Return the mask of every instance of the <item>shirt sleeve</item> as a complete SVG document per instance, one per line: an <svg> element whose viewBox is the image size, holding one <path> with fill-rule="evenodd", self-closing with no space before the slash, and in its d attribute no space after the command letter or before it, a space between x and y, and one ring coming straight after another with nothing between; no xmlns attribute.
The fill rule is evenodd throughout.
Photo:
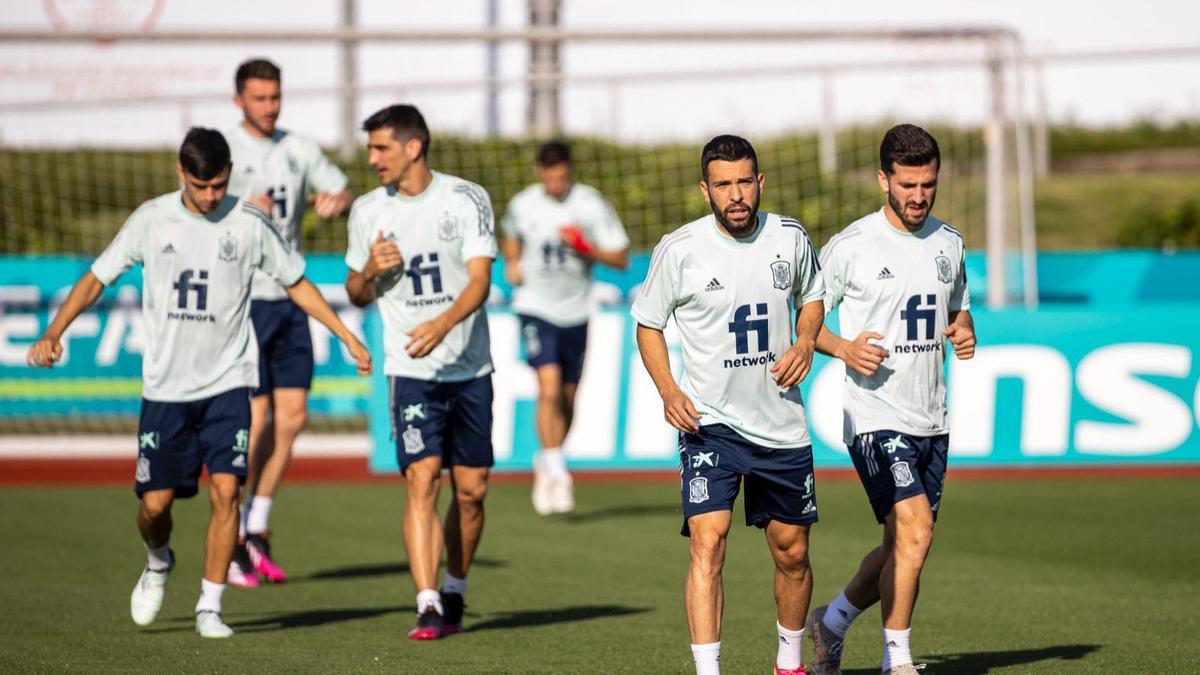
<svg viewBox="0 0 1200 675"><path fill-rule="evenodd" d="M602 251L619 251L627 249L629 245L629 239L615 210L597 191L596 196L596 205L597 217L593 237L595 246Z"/></svg>
<svg viewBox="0 0 1200 675"><path fill-rule="evenodd" d="M287 288L298 282L304 274L306 262L298 252L282 235L266 214L254 207L256 212L252 216L255 220L255 244L258 251L254 261L260 270Z"/></svg>
<svg viewBox="0 0 1200 675"><path fill-rule="evenodd" d="M318 144L312 141L308 141L309 148L308 150L309 160L306 167L306 177L308 182L317 192L326 193L339 193L348 186L348 178L341 170L326 157Z"/></svg>
<svg viewBox="0 0 1200 675"><path fill-rule="evenodd" d="M519 226L517 200L510 200L500 221L500 227L502 235L506 238L513 239L522 239Z"/></svg>
<svg viewBox="0 0 1200 675"><path fill-rule="evenodd" d="M453 188L464 197L464 204L461 209L462 229L462 242L461 249L463 261L478 257L497 258L497 244L494 231L495 223L490 197L482 187L472 183L462 182Z"/></svg>
<svg viewBox="0 0 1200 675"><path fill-rule="evenodd" d="M845 288L845 281L844 266L836 247L827 246L822 250L819 260L819 266L825 289L823 297L825 308L827 314L839 305L844 296Z"/></svg>
<svg viewBox="0 0 1200 675"><path fill-rule="evenodd" d="M102 284L109 286L123 273L133 266L144 262L144 245L150 205L146 204L135 211L125 222L114 239L94 262L91 267L92 272Z"/></svg>
<svg viewBox="0 0 1200 675"><path fill-rule="evenodd" d="M678 304L678 275L677 260L670 249L661 241L653 252L648 272L631 308L631 314L639 324L660 330L664 328Z"/></svg>
<svg viewBox="0 0 1200 675"><path fill-rule="evenodd" d="M794 295L797 300L796 306L800 307L808 303L823 299L826 294L826 289L819 260L811 241L807 234L801 230L797 238L796 247L797 275Z"/></svg>
<svg viewBox="0 0 1200 675"><path fill-rule="evenodd" d="M965 264L965 251L961 239L958 246L959 262L959 270L955 277L955 281L951 291L949 302L949 311L953 311L970 310L970 296L967 284L967 274Z"/></svg>
<svg viewBox="0 0 1200 675"><path fill-rule="evenodd" d="M348 241L345 262L349 269L359 273L364 270L369 258L371 242L368 232L369 223L365 222L365 210L362 206L360 201L356 201L351 208L347 226L348 232Z"/></svg>

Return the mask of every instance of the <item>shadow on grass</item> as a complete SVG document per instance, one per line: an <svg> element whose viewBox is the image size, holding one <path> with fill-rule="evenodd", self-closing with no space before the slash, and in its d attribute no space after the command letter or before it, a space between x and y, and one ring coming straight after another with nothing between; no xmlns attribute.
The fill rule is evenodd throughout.
<svg viewBox="0 0 1200 675"><path fill-rule="evenodd" d="M383 576L409 574L410 568L406 562L356 565L320 570L302 577L290 577L288 583L318 580L343 579L350 579ZM473 566L488 568L500 568L508 566L505 561L486 558L477 558L472 562Z"/></svg>
<svg viewBox="0 0 1200 675"><path fill-rule="evenodd" d="M318 626L362 619L369 619L390 614L401 613L411 614L415 612L415 605L369 608L342 608L314 609L266 614L257 618L242 618L235 614L224 616L226 623L238 633L248 633L265 632L293 628ZM190 631L194 629L194 619L179 617L169 619L163 622L171 625L142 631L148 633L169 633Z"/></svg>
<svg viewBox="0 0 1200 675"><path fill-rule="evenodd" d="M1024 665L1056 660L1067 661L1077 661L1100 649L1100 645L1064 645L1036 649L933 655L923 659L915 658L917 662L927 661L932 672L959 675L982 675L988 673L994 668L999 668ZM845 675L877 675L880 671L876 668L844 670Z"/></svg>
<svg viewBox="0 0 1200 675"><path fill-rule="evenodd" d="M659 504L657 505L629 505L608 507L584 512L576 512L568 514L564 517L569 523L586 523L611 519L664 515L681 515L679 504Z"/></svg>
<svg viewBox="0 0 1200 675"><path fill-rule="evenodd" d="M614 605L581 605L581 606L534 610L528 610L498 613L491 618L481 622L466 622L466 632L476 632L486 630L532 627L589 620L593 619L624 616L648 612L651 608Z"/></svg>

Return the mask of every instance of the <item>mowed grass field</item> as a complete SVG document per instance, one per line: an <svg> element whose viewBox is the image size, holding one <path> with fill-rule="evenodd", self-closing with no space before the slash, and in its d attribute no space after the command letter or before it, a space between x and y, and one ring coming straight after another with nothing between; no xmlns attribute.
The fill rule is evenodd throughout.
<svg viewBox="0 0 1200 675"><path fill-rule="evenodd" d="M206 641L193 634L192 609L198 594L206 500L177 503L173 543L178 560L158 622L143 630L129 620L128 597L145 558L134 528L135 499L130 488L0 488L0 672L126 672L689 673L692 667L681 597L688 542L680 536L677 488L671 483L581 483L578 487L578 512L568 517L539 518L530 511L527 484L498 483L488 500L488 526L468 593L467 632L437 642L415 643L404 637L414 620L414 596L400 538L402 484L327 485L298 483L285 486L272 513L276 555L292 576L287 585L225 592L225 618L238 632L231 641ZM1193 634L1200 625L1200 480L1194 478L958 480L951 474L915 620L914 655L933 673L1192 673L1200 671L1200 650ZM728 551L722 661L725 673L770 673L775 646L771 563L759 530L737 526ZM856 481L817 478L821 521L814 529L811 550L817 602L830 600L880 535ZM847 673L878 673L880 620L873 608L850 630L844 664Z"/></svg>

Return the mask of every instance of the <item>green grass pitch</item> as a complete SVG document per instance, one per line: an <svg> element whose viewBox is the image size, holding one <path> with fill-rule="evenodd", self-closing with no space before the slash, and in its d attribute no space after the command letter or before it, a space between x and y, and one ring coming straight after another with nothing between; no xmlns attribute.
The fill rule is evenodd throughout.
<svg viewBox="0 0 1200 675"><path fill-rule="evenodd" d="M402 485L285 485L273 513L275 552L292 577L286 585L225 592L225 618L238 632L231 641L206 641L192 633L192 609L198 593L206 499L177 503L173 544L179 560L158 622L141 630L128 617L128 597L145 558L134 528L135 497L126 488L0 488L0 672L94 672L689 673L692 668L681 598L688 543L680 536L677 488L671 483L580 483L576 515L541 519L531 512L527 484L496 484L488 501L488 523L468 595L467 632L436 642L414 643L404 637L414 621L414 598L400 536ZM1193 633L1200 624L1200 532L1194 523L1200 503L1200 482L1194 478L955 481L951 473L915 619L913 655L933 673L1190 673L1200 671L1200 649ZM775 646L771 564L760 531L739 526L732 533L724 578L726 591L722 661L725 673L770 673ZM880 535L856 482L818 479L821 520L811 539L816 604L829 601ZM879 613L873 608L850 630L844 664L847 673L878 673Z"/></svg>

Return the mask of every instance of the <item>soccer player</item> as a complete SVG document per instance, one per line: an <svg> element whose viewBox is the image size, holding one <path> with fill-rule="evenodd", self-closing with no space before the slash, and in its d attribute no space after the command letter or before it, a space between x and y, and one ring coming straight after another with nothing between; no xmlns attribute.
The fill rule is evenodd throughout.
<svg viewBox="0 0 1200 675"><path fill-rule="evenodd" d="M642 360L662 398L666 420L680 432L680 483L684 520L682 535L689 536L691 560L685 586L685 603L697 675L718 674L723 600L722 569L735 498L744 483L746 524L762 528L775 563L778 649L775 662L778 673L802 673L802 635L813 583L808 558L809 528L818 519L811 445L803 400L797 385L810 370L816 336L822 322L824 287L811 241L795 219L757 210L764 182L753 147L743 138L724 134L710 140L701 153L701 190L713 213L665 235L654 250L647 276L632 308ZM673 315L683 346L683 376L679 384L673 379L663 330Z"/></svg>
<svg viewBox="0 0 1200 675"><path fill-rule="evenodd" d="M116 237L77 283L41 338L28 350L29 365L50 367L63 355L61 336L76 317L94 303L104 289L135 263L143 266L143 310L146 333L135 489L140 501L136 521L149 559L131 595L130 610L135 624L150 625L158 614L175 557L170 546L173 500L196 495L202 462L208 468L211 514L205 543L204 574L196 610L195 630L205 638L229 638L234 631L221 621L221 600L236 539L239 487L246 477L250 416L250 391L257 385L256 350L249 315L252 273L259 270L283 286L294 303L324 324L346 344L362 375L371 372L370 356L304 275L304 262L259 208L226 193L231 169L229 148L219 131L193 127L180 147L177 171L183 189L143 203L127 220Z"/></svg>
<svg viewBox="0 0 1200 675"><path fill-rule="evenodd" d="M513 306L519 317L527 361L536 370L539 392L536 410L536 426L541 449L534 462L535 473L532 500L535 511L542 515L571 512L574 507L573 486L562 448L573 419L574 403L586 351L593 264L598 263L619 269L628 267L628 238L614 210L596 189L573 181L570 148L559 140L544 143L537 153L536 170L539 181L514 196L501 222L504 235L501 245L507 279L514 287Z"/></svg>
<svg viewBox="0 0 1200 675"><path fill-rule="evenodd" d="M909 648L910 626L921 570L931 545L947 461L948 439L944 365L946 339L959 359L972 358L976 344L964 263L962 234L932 215L941 156L935 138L919 127L904 123L889 130L881 142L878 182L887 199L882 209L853 223L829 240L820 255L828 310L840 305L840 336L822 327L816 348L845 362L844 439L878 522L884 525L882 544L866 554L850 583L829 605L817 607L807 619L808 632L815 645L814 673L839 673L844 635L858 614L879 600L883 619L883 672L895 675L916 675Z"/></svg>
<svg viewBox="0 0 1200 675"><path fill-rule="evenodd" d="M284 287L260 271L253 277L250 312L259 349L259 385L252 394L247 498L239 528L239 544L229 571L229 584L245 587L258 586L260 573L269 582L284 583L287 574L271 557L267 529L273 498L291 458L293 443L306 423L307 397L313 378L313 350L308 317L289 297ZM236 72L234 103L242 110L243 120L226 134L232 153L234 171L230 178L229 192L261 206L294 249L300 249L301 230L310 188L315 193L314 209L321 218L328 219L347 211L351 201L346 176L324 156L316 142L275 125L281 109L281 71L273 62L257 58L241 64Z"/></svg>
<svg viewBox="0 0 1200 675"><path fill-rule="evenodd" d="M430 170L427 158L431 135L422 114L412 105L392 105L368 117L362 127L368 134L369 163L383 185L357 199L350 213L346 289L351 302L362 307L377 299L384 326L385 367L398 461L407 482L402 534L417 595L417 624L408 637L419 640L434 639L461 631L468 572L482 533L489 468L494 464L491 438L493 392L489 334L484 304L490 289L491 267L496 254L493 212L488 194L475 183ZM443 527L436 509L443 468L448 468L452 494ZM444 536L447 569L440 594L435 585Z"/></svg>

